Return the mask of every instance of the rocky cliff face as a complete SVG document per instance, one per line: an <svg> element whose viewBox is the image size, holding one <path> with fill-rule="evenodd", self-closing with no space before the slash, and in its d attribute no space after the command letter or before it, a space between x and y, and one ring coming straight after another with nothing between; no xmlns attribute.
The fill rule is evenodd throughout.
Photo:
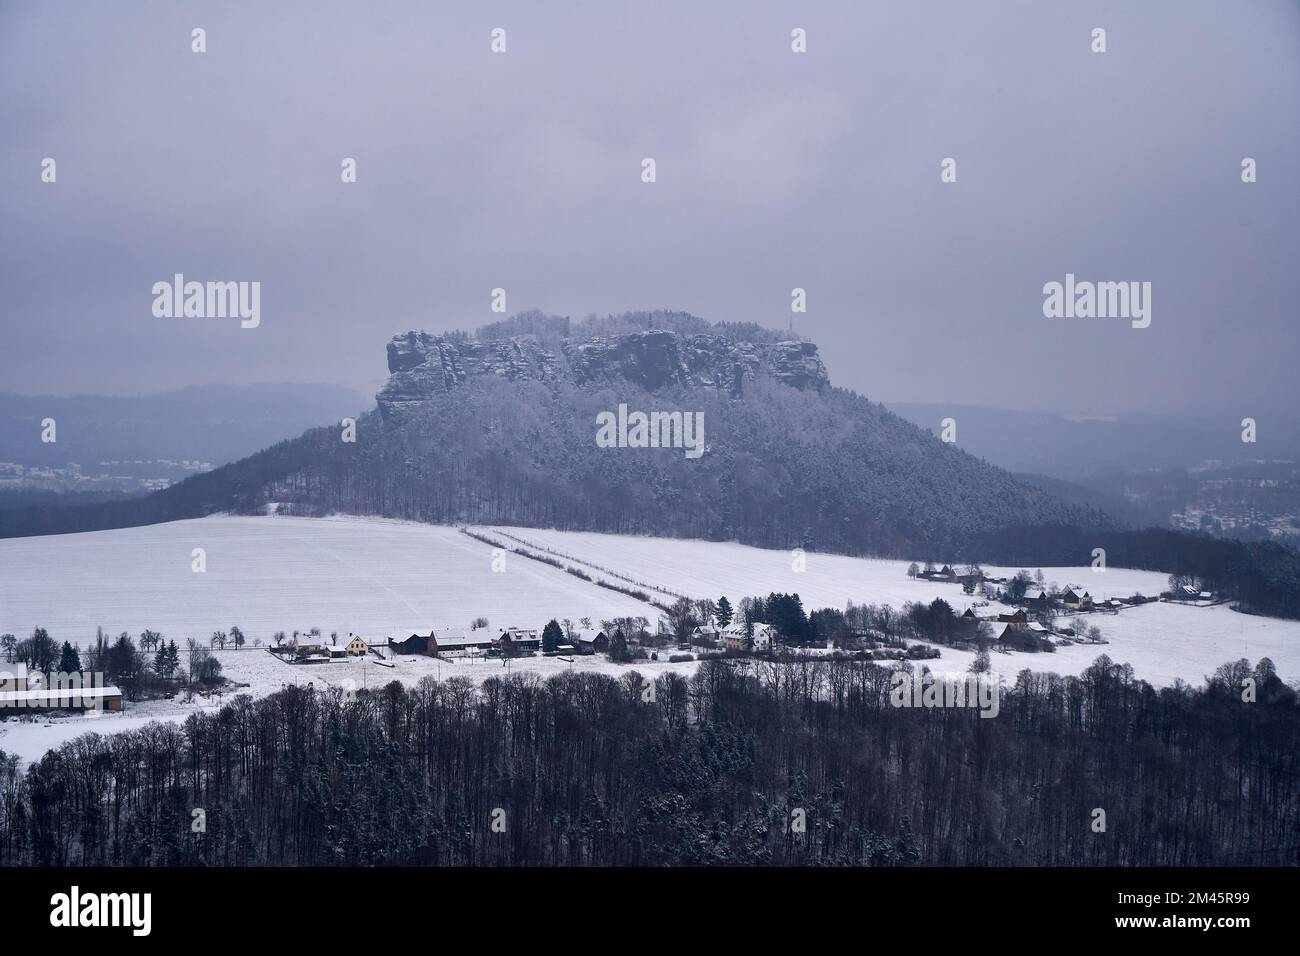
<svg viewBox="0 0 1300 956"><path fill-rule="evenodd" d="M496 375L513 381L519 379L549 381L558 374L558 363L555 356L527 337L485 341L461 341L446 336L411 331L393 337L387 347L390 379L377 395L379 406L385 417L393 411L419 404L433 395L446 392L473 376Z"/></svg>
<svg viewBox="0 0 1300 956"><path fill-rule="evenodd" d="M649 390L670 386L710 387L740 398L745 380L764 373L795 388L821 390L830 384L814 343L798 341L767 343L735 342L719 336L654 330L577 341L564 340L557 355L527 335L481 342L412 331L394 337L387 346L390 379L376 398L385 417L450 390L473 376L495 375L511 380L570 381L577 385L616 385L622 381Z"/></svg>

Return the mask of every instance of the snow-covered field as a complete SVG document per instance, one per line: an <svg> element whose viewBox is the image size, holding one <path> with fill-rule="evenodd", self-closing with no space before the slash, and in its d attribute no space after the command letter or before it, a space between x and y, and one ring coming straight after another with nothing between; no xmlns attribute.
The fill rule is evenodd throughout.
<svg viewBox="0 0 1300 956"><path fill-rule="evenodd" d="M183 645L186 637L205 639L215 630L239 626L249 638L269 642L273 632L320 628L324 634L353 632L372 640L440 627L467 629L474 618L485 615L493 627L541 627L552 617L578 619L646 614L644 604L534 561L507 554L503 572L493 572L493 549L448 527L375 519L220 516L111 531L0 540L0 631L26 636L39 624L58 640L86 644L101 624L110 635L152 628ZM193 572L193 549L203 549L207 572Z"/></svg>
<svg viewBox="0 0 1300 956"><path fill-rule="evenodd" d="M811 553L805 555L805 571L795 571L793 552L760 549L739 544L506 527L500 530L531 544L617 571L652 587L695 597L718 597L725 594L734 605L741 597L775 592L798 592L805 608L844 607L846 602L902 605L907 602L942 597L960 611L971 602L958 585L909 580L906 561L859 558ZM1141 593L1154 596L1167 589L1167 574L1112 568L1097 572L1088 567L1061 568L1043 567L1046 584L1071 585L1101 600ZM1020 569L984 565L986 574L1009 577Z"/></svg>
<svg viewBox="0 0 1300 956"><path fill-rule="evenodd" d="M805 608L844 607L846 602L888 604L898 608L907 602L941 597L961 612L973 601L958 585L908 579L908 561L868 559L810 553L805 556L803 571L794 571L795 559L791 552L766 550L737 544L503 527L507 533L536 547L582 559L657 588L698 597L727 596L734 606L741 597L780 591L798 593ZM1252 661L1270 656L1284 680L1300 680L1300 622L1240 614L1225 605L1205 606L1157 603L1127 608L1115 614L1088 613L1079 619L1098 626L1109 644L1061 646L1054 654L1012 654L994 661L998 670L1013 674L1025 668L1077 675L1104 652L1117 662L1132 664L1138 677L1160 687L1180 678L1197 686L1222 663L1244 657ZM1167 574L1118 568L1095 571L1090 567L1043 567L1044 582L1088 591L1097 601L1141 593L1152 597L1167 589ZM963 669L974 655L943 648L944 668ZM984 565L986 574L1009 577L1021 569Z"/></svg>
<svg viewBox="0 0 1300 956"><path fill-rule="evenodd" d="M493 571L494 549L451 528L380 519L223 516L105 532L0 540L0 631L25 636L40 624L57 640L86 645L100 625L110 634L154 629L180 644L238 624L251 643L242 650L216 651L226 676L257 696L295 682L345 688L460 674L476 681L507 671L500 661L443 661L402 656L392 669L362 660L307 666L288 665L251 642L269 643L273 632L320 627L323 632L357 633L382 646L389 637L447 627L463 629L477 616L487 617L494 630L509 626L539 628L550 618L597 621L623 615L656 617L655 608L543 564L507 553L502 571ZM857 603L893 604L942 597L960 611L970 602L957 585L909 580L905 562L807 554L805 571L796 571L792 554L723 543L507 528L497 530L586 563L564 562L624 585L611 571L659 591L732 600L773 591L797 591L808 609ZM1197 685L1218 665L1234 658L1272 658L1284 680L1300 680L1300 622L1245 616L1226 608L1152 604L1109 615L1087 615L1110 642L1103 646L1068 646L1053 654L995 656L994 669L1009 675L1026 668L1078 674L1101 653L1133 665L1138 676L1160 686L1181 678ZM80 732L124 730L152 719L180 720L197 707L217 707L217 700L129 705L122 714L0 722L0 748L32 759ZM1042 568L1046 581L1088 590L1098 599L1164 590L1165 575L1111 568L1100 574L1085 568ZM618 674L628 671L598 655L569 662L539 657L510 662L510 669L544 676L572 666ZM971 656L945 648L934 670L963 669ZM694 663L638 662L647 677L671 669L689 673ZM192 571L196 547L204 550L206 573ZM1009 574L1018 569L985 569Z"/></svg>

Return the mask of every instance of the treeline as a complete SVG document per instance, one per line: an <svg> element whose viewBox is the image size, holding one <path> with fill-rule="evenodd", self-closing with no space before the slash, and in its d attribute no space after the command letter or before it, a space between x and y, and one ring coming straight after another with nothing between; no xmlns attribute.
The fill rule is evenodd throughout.
<svg viewBox="0 0 1300 956"><path fill-rule="evenodd" d="M119 687L130 702L171 693L183 688L211 688L224 684L221 662L195 639L187 639L184 649L155 631L146 629L139 636L139 643L125 630L112 639L100 628L84 650L66 640L61 645L42 627L37 626L29 638L19 639L11 633L0 634L0 673L7 662L23 663L29 670L44 674L56 672L66 675L101 675L106 684ZM237 649L245 643L243 632L236 625L229 632L219 631L212 634L211 647L233 644Z"/></svg>
<svg viewBox="0 0 1300 956"><path fill-rule="evenodd" d="M291 687L258 701L242 696L218 711L105 736L87 734L65 744L25 770L0 753L0 863L11 866L180 865L1054 865L1177 866L1296 864L1300 859L1300 717L1295 696L1266 662L1225 664L1200 690L1180 685L1157 691L1103 656L1079 678L1021 672L991 720L970 709L897 708L890 703L890 670L869 663L825 658L778 662L705 662L690 679L670 673L647 685L634 671L619 679L589 672L492 678L478 688L460 678L348 695Z"/></svg>
<svg viewBox="0 0 1300 956"><path fill-rule="evenodd" d="M1093 549L1102 548L1109 566L1168 572L1184 576L1221 597L1235 601L1243 612L1291 618L1300 617L1300 551L1273 541L1244 542L1170 529L1084 531L1076 527L1019 525L1002 531L978 536L970 548L985 556L985 562L1007 565L1076 566L1090 562Z"/></svg>

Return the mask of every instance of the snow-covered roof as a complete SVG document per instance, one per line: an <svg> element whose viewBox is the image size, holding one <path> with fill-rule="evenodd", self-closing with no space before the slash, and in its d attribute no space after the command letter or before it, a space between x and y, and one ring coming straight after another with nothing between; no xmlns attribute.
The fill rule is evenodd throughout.
<svg viewBox="0 0 1300 956"><path fill-rule="evenodd" d="M488 632L476 632L468 633L461 631L446 631L434 633L435 641L439 647L474 646L494 643L494 639Z"/></svg>
<svg viewBox="0 0 1300 956"><path fill-rule="evenodd" d="M86 700L92 700L123 696L119 687L109 685L102 687L64 688L18 691L0 691L0 707L19 705L26 703L55 703L66 702L70 704L76 704Z"/></svg>
<svg viewBox="0 0 1300 956"><path fill-rule="evenodd" d="M26 680L28 676L28 672L26 664L21 662L14 662L10 663L0 663L0 685L18 681L22 681Z"/></svg>
<svg viewBox="0 0 1300 956"><path fill-rule="evenodd" d="M579 643L593 643L601 636L605 634L604 630L590 629L581 629L574 632L576 639Z"/></svg>

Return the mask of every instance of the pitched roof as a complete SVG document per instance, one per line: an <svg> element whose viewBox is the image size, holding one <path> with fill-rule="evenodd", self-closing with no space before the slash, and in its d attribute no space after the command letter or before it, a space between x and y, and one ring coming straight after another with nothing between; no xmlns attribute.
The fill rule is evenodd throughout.
<svg viewBox="0 0 1300 956"><path fill-rule="evenodd" d="M26 680L28 677L28 670L26 664L21 662L13 662L11 663L0 663L0 685L18 681Z"/></svg>
<svg viewBox="0 0 1300 956"><path fill-rule="evenodd" d="M487 632L475 632L467 633L463 631L443 631L434 633L433 638L438 647L448 648L453 647L487 645L493 643L495 639Z"/></svg>
<svg viewBox="0 0 1300 956"><path fill-rule="evenodd" d="M43 689L22 691L0 691L0 705L11 705L36 702L41 703L61 702L78 703L88 700L103 699L123 696L119 687L109 685L100 687L66 688Z"/></svg>

